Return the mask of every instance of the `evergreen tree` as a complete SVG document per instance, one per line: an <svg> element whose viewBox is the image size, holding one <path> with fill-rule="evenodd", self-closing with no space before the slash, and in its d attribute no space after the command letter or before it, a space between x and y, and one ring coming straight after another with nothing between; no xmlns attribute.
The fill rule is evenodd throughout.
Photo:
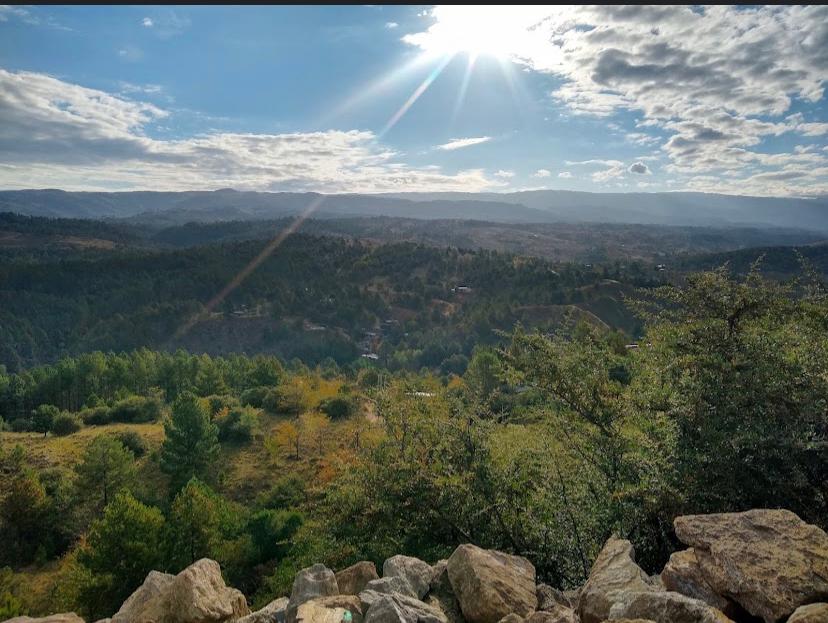
<svg viewBox="0 0 828 623"><path fill-rule="evenodd" d="M51 428L55 418L59 415L60 411L56 406L49 404L42 404L33 411L32 413L34 429L37 432L42 432L45 437Z"/></svg>
<svg viewBox="0 0 828 623"><path fill-rule="evenodd" d="M170 477L172 491L176 492L193 477L208 481L212 471L212 464L216 457L218 450L217 428L211 420L208 412L191 392L183 392L173 404L171 418L164 422L166 437L161 450L160 465L163 472Z"/></svg>
<svg viewBox="0 0 828 623"><path fill-rule="evenodd" d="M170 510L167 526L168 558L174 570L181 569L203 557L215 557L214 552L219 540L220 498L205 484L193 476L177 494Z"/></svg>
<svg viewBox="0 0 828 623"><path fill-rule="evenodd" d="M82 462L75 466L77 477L77 486L80 496L86 499L97 512L103 509L120 489L133 487L136 474L133 453L125 447L119 439L106 435L100 435L92 440L87 447Z"/></svg>

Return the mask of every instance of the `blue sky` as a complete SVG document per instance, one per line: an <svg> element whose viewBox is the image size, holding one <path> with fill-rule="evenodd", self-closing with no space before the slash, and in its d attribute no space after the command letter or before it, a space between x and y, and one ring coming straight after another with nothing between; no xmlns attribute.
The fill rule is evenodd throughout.
<svg viewBox="0 0 828 623"><path fill-rule="evenodd" d="M462 8L419 6L237 7L95 7L21 6L0 8L0 188L49 187L108 190L218 188L355 192L555 188L596 191L698 190L737 193L810 196L828 193L828 115L822 86L828 77L828 11L823 7L691 8L681 7Z"/></svg>

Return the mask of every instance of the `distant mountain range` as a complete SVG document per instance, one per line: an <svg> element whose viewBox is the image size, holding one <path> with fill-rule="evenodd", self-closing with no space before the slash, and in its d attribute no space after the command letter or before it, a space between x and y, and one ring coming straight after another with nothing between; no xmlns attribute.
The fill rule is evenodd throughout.
<svg viewBox="0 0 828 623"><path fill-rule="evenodd" d="M358 194L322 195L315 193L284 193L244 192L232 190L169 192L73 192L46 189L0 191L0 210L28 215L72 218L127 219L133 222L171 225L192 222L275 219L300 213L314 202L320 202L314 214L317 218L351 216L384 216L426 219L471 219L503 223L621 223L723 227L738 226L795 228L828 232L828 199L771 198L683 192L671 193L595 193L549 190L508 193L409 193L362 195Z"/></svg>

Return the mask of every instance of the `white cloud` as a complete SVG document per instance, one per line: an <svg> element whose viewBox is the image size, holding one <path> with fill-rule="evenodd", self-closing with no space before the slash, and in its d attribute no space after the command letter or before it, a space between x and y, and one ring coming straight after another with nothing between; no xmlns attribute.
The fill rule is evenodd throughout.
<svg viewBox="0 0 828 623"><path fill-rule="evenodd" d="M384 25L388 29L394 29L398 28L399 24L395 22L388 22Z"/></svg>
<svg viewBox="0 0 828 623"><path fill-rule="evenodd" d="M454 150L480 144L490 141L492 137L486 136L481 137L455 138L444 144L436 146L436 149L445 150Z"/></svg>
<svg viewBox="0 0 828 623"><path fill-rule="evenodd" d="M126 45L118 50L118 56L125 60L133 62L141 60L144 56L143 51L139 48L133 45Z"/></svg>
<svg viewBox="0 0 828 623"><path fill-rule="evenodd" d="M495 172L493 176L506 180L513 178L516 174L512 171L508 170L502 170L502 169Z"/></svg>
<svg viewBox="0 0 828 623"><path fill-rule="evenodd" d="M145 27L149 28L153 27L154 24L153 20L149 17L145 17L142 21L142 25Z"/></svg>
<svg viewBox="0 0 828 623"><path fill-rule="evenodd" d="M551 172L549 170L543 169L538 169L533 175L533 177L540 178L547 178L551 176Z"/></svg>
<svg viewBox="0 0 828 623"><path fill-rule="evenodd" d="M567 179L571 179L573 176L571 172L567 171L563 171L558 174L559 179L560 178Z"/></svg>
<svg viewBox="0 0 828 623"><path fill-rule="evenodd" d="M663 139L641 132L628 133L626 138L639 145L660 145L671 162L665 170L674 174L718 176L727 171L742 171L742 177L760 190L753 166L771 167L762 151L765 139L791 132L810 137L828 135L828 125L818 120L781 120L796 99L806 104L821 101L828 74L828 6L717 6L597 5L593 6L502 6L480 7L439 6L430 11L434 22L426 30L404 37L404 41L428 51L448 51L497 33L496 51L533 70L553 74L564 82L551 95L577 114L608 116L627 110L642 115L637 127L659 129L667 135ZM769 178L761 189L764 194L785 194L795 185L800 194L825 181L812 176L793 183L774 185Z"/></svg>
<svg viewBox="0 0 828 623"><path fill-rule="evenodd" d="M634 174L641 175L647 175L651 174L649 167L641 161L636 161L628 167L627 171Z"/></svg>
<svg viewBox="0 0 828 623"><path fill-rule="evenodd" d="M211 133L180 140L161 140L148 136L155 123L166 122L171 113L154 105L65 82L47 75L29 72L0 71L0 153L4 154L0 166L0 188L60 187L69 190L149 189L158 190L211 189L226 187L254 190L314 190L324 192L385 192L423 190L477 191L505 186L503 182L487 177L480 168L447 173L434 166L412 167L399 160L399 154L382 145L372 132L359 130L280 134Z"/></svg>
<svg viewBox="0 0 828 623"><path fill-rule="evenodd" d="M163 87L161 85L153 84L146 84L140 85L124 81L118 82L121 93L128 94L134 94L138 93L152 95L159 94L163 91Z"/></svg>

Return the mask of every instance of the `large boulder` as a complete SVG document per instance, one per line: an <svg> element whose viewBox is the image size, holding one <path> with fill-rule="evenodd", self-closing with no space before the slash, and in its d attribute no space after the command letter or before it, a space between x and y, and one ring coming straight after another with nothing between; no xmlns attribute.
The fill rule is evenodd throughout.
<svg viewBox="0 0 828 623"><path fill-rule="evenodd" d="M587 581L582 588L579 597L578 612L582 623L600 623L609 617L611 607L626 593L656 591L656 587L651 584L647 575L634 561L634 550L632 544L627 540L611 538L606 543L594 563Z"/></svg>
<svg viewBox="0 0 828 623"><path fill-rule="evenodd" d="M540 611L552 611L558 606L563 606L571 609L573 605L569 598L563 592L545 584L539 584L536 588L536 593L538 602L537 609Z"/></svg>
<svg viewBox="0 0 828 623"><path fill-rule="evenodd" d="M369 561L361 561L338 572L335 575L339 593L345 595L357 595L366 588L367 583L372 580L379 579L375 564Z"/></svg>
<svg viewBox="0 0 828 623"><path fill-rule="evenodd" d="M219 564L213 560L204 558L195 562L177 575L169 588L169 607L167 620L171 623L221 623L227 621L234 621L250 613L245 597L240 591L226 586L222 577Z"/></svg>
<svg viewBox="0 0 828 623"><path fill-rule="evenodd" d="M301 570L295 576L286 612L286 623L294 623L296 614L299 606L306 602L319 597L334 596L340 594L334 572L322 564L317 564Z"/></svg>
<svg viewBox="0 0 828 623"><path fill-rule="evenodd" d="M661 623L733 623L730 619L721 612L702 601L673 592L661 591L657 592L647 591L626 593L610 608L609 620L642 618Z"/></svg>
<svg viewBox="0 0 828 623"><path fill-rule="evenodd" d="M364 618L364 623L448 623L444 613L416 599L400 595L383 595L370 606Z"/></svg>
<svg viewBox="0 0 828 623"><path fill-rule="evenodd" d="M526 623L578 623L578 619L576 613L572 609L556 603L552 608L544 611L537 611L531 615L526 619Z"/></svg>
<svg viewBox="0 0 828 623"><path fill-rule="evenodd" d="M399 594L411 597L418 598L418 594L408 581L404 578L396 576L391 576L369 581L364 590L372 591L383 594Z"/></svg>
<svg viewBox="0 0 828 623"><path fill-rule="evenodd" d="M715 593L733 599L749 613L771 623L789 616L800 606L813 602L828 600L828 535L818 527L806 523L791 511L758 509L740 513L727 513L676 517L674 523L675 531L681 541L694 548L702 574Z"/></svg>
<svg viewBox="0 0 828 623"><path fill-rule="evenodd" d="M724 612L732 611L732 602L714 591L705 578L701 570L694 548L673 553L664 568L660 576L666 590L676 592L689 597L700 600Z"/></svg>
<svg viewBox="0 0 828 623"><path fill-rule="evenodd" d="M358 597L351 595L339 595L316 598L305 602L297 607L295 617L296 623L342 623L344 615L349 611L352 616L353 623L362 623L362 609Z"/></svg>
<svg viewBox="0 0 828 623"><path fill-rule="evenodd" d="M537 607L535 576L534 566L524 558L492 550L485 550L469 544L459 546L452 554L447 563L448 576L462 611L464 617L468 623L496 623L507 614L513 613L525 617L531 614Z"/></svg>
<svg viewBox="0 0 828 623"><path fill-rule="evenodd" d="M137 588L121 606L117 613L111 617L111 623L161 623L166 620L168 609L168 603L169 591L176 576L158 571L150 571L141 586Z"/></svg>
<svg viewBox="0 0 828 623"><path fill-rule="evenodd" d="M239 619L238 623L285 623L286 610L289 600L287 597L281 597L271 602L261 609L244 617Z"/></svg>
<svg viewBox="0 0 828 623"><path fill-rule="evenodd" d="M21 616L5 620L4 623L85 623L83 619L73 612L67 613L59 613L40 618L34 618L27 616Z"/></svg>
<svg viewBox="0 0 828 623"><path fill-rule="evenodd" d="M442 611L445 615L449 623L465 623L459 603L455 595L448 575L447 564L447 560L440 560L432 566L432 577L430 583L429 592L423 601L429 605Z"/></svg>
<svg viewBox="0 0 828 623"><path fill-rule="evenodd" d="M816 603L800 607L792 614L787 623L828 623L828 603Z"/></svg>
<svg viewBox="0 0 828 623"><path fill-rule="evenodd" d="M401 555L396 555L386 560L383 565L383 577L398 577L402 578L408 582L412 588L417 598L420 599L428 592L432 573L432 567L423 561L413 557Z"/></svg>

